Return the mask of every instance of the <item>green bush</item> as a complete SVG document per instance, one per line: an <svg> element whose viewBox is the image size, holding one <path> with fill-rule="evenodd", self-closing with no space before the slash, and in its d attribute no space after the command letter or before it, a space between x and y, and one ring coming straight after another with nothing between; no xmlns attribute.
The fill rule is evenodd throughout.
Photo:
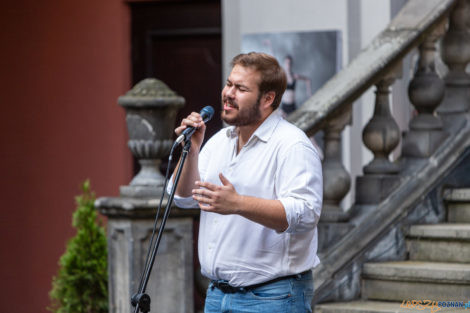
<svg viewBox="0 0 470 313"><path fill-rule="evenodd" d="M88 179L82 186L83 194L76 197L77 208L73 216L72 224L77 230L75 237L71 238L67 244L65 253L61 257L59 261L59 269L57 275L53 278L50 296L52 305L48 308L51 312L60 313L108 313L108 302L107 247L105 231L102 225L97 219L97 214L94 205L95 195L90 190L90 183Z"/></svg>

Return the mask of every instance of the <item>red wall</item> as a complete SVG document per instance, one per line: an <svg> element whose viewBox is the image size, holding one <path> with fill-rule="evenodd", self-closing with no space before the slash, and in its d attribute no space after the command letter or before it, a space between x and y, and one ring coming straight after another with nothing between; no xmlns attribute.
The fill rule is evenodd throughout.
<svg viewBox="0 0 470 313"><path fill-rule="evenodd" d="M49 303L48 293L51 287L51 278L57 271L57 261L64 251L66 240L74 234L71 224L71 215L75 208L74 198L79 192L79 184L87 178L91 179L92 187L98 196L118 195L118 186L128 184L131 178L132 166L130 153L126 146L127 135L123 109L117 105L117 98L130 88L130 66L129 11L123 0L75 1L53 0L16 0L3 2L0 9L0 130L1 141L0 164L1 185L0 252L0 281L2 286L0 301L5 310L12 312L33 313L47 312L46 307Z"/></svg>

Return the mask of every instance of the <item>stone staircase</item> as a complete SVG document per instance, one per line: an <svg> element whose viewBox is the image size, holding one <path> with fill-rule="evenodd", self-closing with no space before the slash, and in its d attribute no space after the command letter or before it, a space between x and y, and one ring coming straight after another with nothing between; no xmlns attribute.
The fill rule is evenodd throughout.
<svg viewBox="0 0 470 313"><path fill-rule="evenodd" d="M447 189L444 193L444 199L447 209L447 222L441 224L421 225L412 225L408 233L406 243L408 254L408 260L376 263L365 263L362 270L361 300L349 302L319 304L315 306L315 313L343 313L364 312L368 313L383 312L410 312L414 311L435 312L439 311L452 312L461 312L466 308L450 308L438 307L436 301L434 307L414 306L412 300L451 301L462 301L470 304L470 189Z"/></svg>

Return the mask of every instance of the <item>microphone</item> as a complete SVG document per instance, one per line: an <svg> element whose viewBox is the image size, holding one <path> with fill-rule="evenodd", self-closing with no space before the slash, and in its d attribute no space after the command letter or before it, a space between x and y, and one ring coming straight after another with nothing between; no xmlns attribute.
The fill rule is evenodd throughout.
<svg viewBox="0 0 470 313"><path fill-rule="evenodd" d="M198 128L192 127L188 127L182 132L180 136L176 139L175 144L178 144L190 138L196 130ZM214 110L212 106L205 106L200 112L200 114L202 118L204 123L208 122L213 116L214 114Z"/></svg>

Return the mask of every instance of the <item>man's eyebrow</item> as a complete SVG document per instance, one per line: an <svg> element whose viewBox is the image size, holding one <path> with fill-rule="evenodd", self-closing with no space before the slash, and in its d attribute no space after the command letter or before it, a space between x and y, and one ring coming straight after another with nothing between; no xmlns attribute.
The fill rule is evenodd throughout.
<svg viewBox="0 0 470 313"><path fill-rule="evenodd" d="M228 78L227 79L227 83L233 84L234 85L238 88L242 87L243 88L248 89L246 90L251 90L247 85L239 83L235 83L233 82Z"/></svg>

